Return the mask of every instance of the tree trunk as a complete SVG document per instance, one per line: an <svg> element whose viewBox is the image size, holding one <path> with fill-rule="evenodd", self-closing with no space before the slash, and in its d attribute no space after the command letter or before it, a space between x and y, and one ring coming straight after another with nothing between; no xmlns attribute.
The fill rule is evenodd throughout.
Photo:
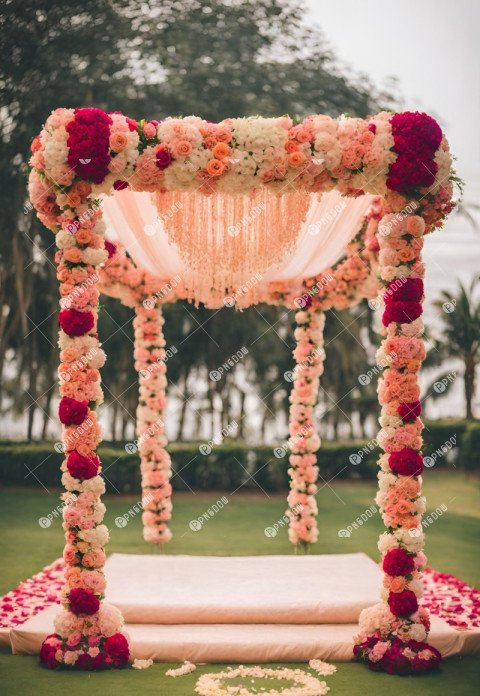
<svg viewBox="0 0 480 696"><path fill-rule="evenodd" d="M473 355L467 354L465 362L464 387L465 391L466 409L466 416L467 420L473 420L472 403L474 394L475 378L475 363Z"/></svg>
<svg viewBox="0 0 480 696"><path fill-rule="evenodd" d="M111 406L112 410L111 429L111 436L113 441L115 442L117 438L116 436L117 430L116 431L117 419L118 407L118 403L115 399Z"/></svg>
<svg viewBox="0 0 480 696"><path fill-rule="evenodd" d="M240 410L238 428L238 437L240 440L244 440L245 426L245 415L246 417L245 408L246 394L244 391L240 391Z"/></svg>
<svg viewBox="0 0 480 696"><path fill-rule="evenodd" d="M46 398L44 409L43 423L42 428L41 438L43 441L46 440L47 436L48 425L50 418L51 403L55 390L53 386L47 393Z"/></svg>
<svg viewBox="0 0 480 696"><path fill-rule="evenodd" d="M186 373L183 378L182 382L183 386L183 401L181 405L180 414L177 433L176 440L182 440L184 437L185 420L188 402L187 389L189 373L189 367Z"/></svg>

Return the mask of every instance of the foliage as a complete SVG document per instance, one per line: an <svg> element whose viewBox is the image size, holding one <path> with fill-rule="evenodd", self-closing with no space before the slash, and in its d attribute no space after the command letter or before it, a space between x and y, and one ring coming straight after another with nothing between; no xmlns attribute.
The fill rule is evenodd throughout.
<svg viewBox="0 0 480 696"><path fill-rule="evenodd" d="M45 438L55 394L57 287L54 270L52 237L37 221L26 198L22 170L32 139L49 113L56 106L94 105L107 110L120 110L134 117L160 117L191 113L215 120L229 115L329 113L337 116L342 110L361 117L378 110L391 97L375 90L366 76L357 76L342 70L319 31L306 25L304 5L297 0L148 0L92 0L52 3L47 0L9 0L0 7L0 98L3 108L0 123L0 191L2 210L2 228L0 236L0 309L5 320L0 331L0 378L5 396L3 407L11 416L28 409L28 438L42 431ZM226 333L223 314L172 306L166 309L167 328L182 347L181 358L169 365L172 390L180 399L178 430L183 433L188 398L195 395L200 416L215 404L223 424L230 416L228 402L237 399L240 413L246 409L245 387L231 375L218 384L206 379L205 365L217 366L232 347L233 337L271 332L267 343L260 342L250 351L247 373L263 403L262 432L279 410L286 414L287 390L275 388L284 365L289 364L289 346L274 347L279 337L252 311L241 315L230 310ZM99 327L111 358L103 370L112 430L118 437L133 423L137 389L133 383L133 365L128 314L117 302L106 301ZM285 325L281 311L270 308L261 312L275 328ZM209 345L204 329L198 329L198 322L221 339ZM40 416L42 428L35 428L35 416ZM239 435L244 437L242 417ZM183 343L191 333L195 339Z"/></svg>

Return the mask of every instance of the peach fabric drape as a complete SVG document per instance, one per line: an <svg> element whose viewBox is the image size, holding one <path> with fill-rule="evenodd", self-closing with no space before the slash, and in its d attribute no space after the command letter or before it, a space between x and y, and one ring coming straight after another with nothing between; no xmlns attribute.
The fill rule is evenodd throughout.
<svg viewBox="0 0 480 696"><path fill-rule="evenodd" d="M345 246L355 235L372 200L372 196L367 195L356 198L343 198L336 190L322 195L311 194L311 204L298 238L297 246L292 254L275 267L270 268L264 275L263 282L297 280L318 274L330 266L340 257ZM178 250L169 240L159 219L157 210L152 201L150 193L132 191L127 189L103 198L103 205L109 238L121 242L137 264L164 280L177 276L184 277L185 267Z"/></svg>

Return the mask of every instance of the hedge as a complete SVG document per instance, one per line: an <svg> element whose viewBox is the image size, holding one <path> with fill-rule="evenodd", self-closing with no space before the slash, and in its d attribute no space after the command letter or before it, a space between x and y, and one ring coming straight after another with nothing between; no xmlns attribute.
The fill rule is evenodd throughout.
<svg viewBox="0 0 480 696"><path fill-rule="evenodd" d="M225 442L213 446L207 455L199 451L200 443L171 443L168 448L172 458L174 474L172 483L175 490L224 490L233 491L238 488L256 490L260 486L267 491L286 491L288 487L288 453L280 447L256 446L233 442ZM60 468L63 456L55 450L54 443L25 443L0 441L0 485L61 487ZM469 470L479 469L480 424L467 425L462 421L441 421L428 424L424 432L424 455L430 457L431 465L442 467L451 466L452 462ZM376 462L379 452L372 441L353 441L334 443L324 441L317 455L321 478L320 484L333 478L350 478L373 479L377 472ZM99 449L108 492L130 493L140 491L139 453L126 451L125 444L104 442Z"/></svg>
<svg viewBox="0 0 480 696"><path fill-rule="evenodd" d="M480 423L472 422L466 428L462 440L460 451L460 455L458 459L458 465L467 471L477 470L479 469L480 453Z"/></svg>

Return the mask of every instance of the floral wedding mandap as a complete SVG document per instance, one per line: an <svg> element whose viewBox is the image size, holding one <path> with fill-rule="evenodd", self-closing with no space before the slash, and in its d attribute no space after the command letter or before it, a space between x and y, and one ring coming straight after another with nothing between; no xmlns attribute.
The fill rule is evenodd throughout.
<svg viewBox="0 0 480 696"><path fill-rule="evenodd" d="M324 311L352 307L365 298L382 305L383 340L376 361L387 366L379 380L380 426L379 490L376 499L386 528L379 541L384 576L380 603L362 611L353 653L373 669L404 673L426 671L439 664L440 652L428 644L429 614L419 603L426 560L421 522L426 503L422 493L422 425L418 372L425 356L422 315L424 265L420 259L425 235L440 227L451 210L454 176L448 144L436 120L421 112L382 113L367 119L315 115L296 122L288 117L227 119L217 124L194 117L139 121L95 108L56 109L32 143L30 198L41 222L55 234L57 273L60 286L60 417L66 454L63 465L66 583L54 631L43 643L40 659L50 667L71 666L88 669L123 666L130 656L120 611L103 600L106 585L103 571L108 534L101 497L106 488L96 450L101 438L96 412L103 399L99 372L105 360L97 332L99 294L111 295L134 309L135 365L140 377L137 431L142 477L144 539L154 544L166 544L172 536L168 525L172 514L171 463L163 426L167 387L162 304L183 299L213 308L225 305L241 309L263 301L295 311L295 368L290 402L289 539L298 548L317 541L316 454L320 444L313 415L324 361L323 339ZM120 232L116 243L106 240L103 212Z"/></svg>

